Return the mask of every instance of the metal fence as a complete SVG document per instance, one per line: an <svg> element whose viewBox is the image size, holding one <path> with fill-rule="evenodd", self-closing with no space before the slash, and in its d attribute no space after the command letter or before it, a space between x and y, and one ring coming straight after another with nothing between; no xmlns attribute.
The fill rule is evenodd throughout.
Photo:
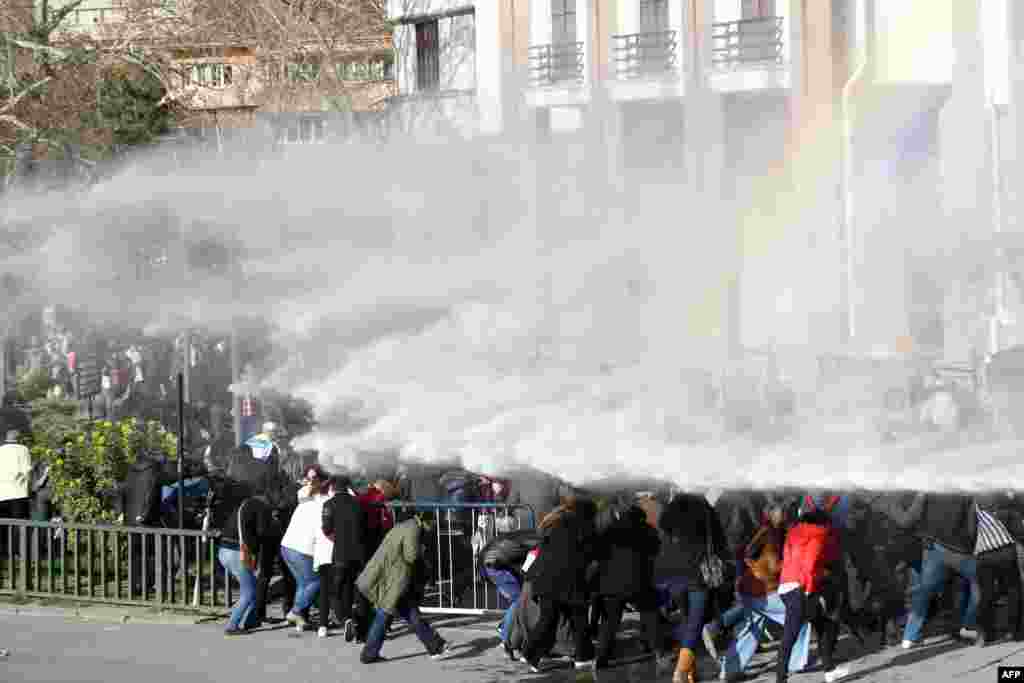
<svg viewBox="0 0 1024 683"><path fill-rule="evenodd" d="M533 87L548 87L558 85L578 85L584 83L584 51L582 42L570 42L566 43L532 46L528 48L529 60L530 82Z"/></svg>
<svg viewBox="0 0 1024 683"><path fill-rule="evenodd" d="M43 598L67 598L82 601L223 612L234 602L233 585L215 560L216 533L187 530L111 525L66 524L58 522L38 522L14 519L0 519L0 594L13 594Z"/></svg>
<svg viewBox="0 0 1024 683"><path fill-rule="evenodd" d="M627 80L645 77L660 76L677 71L677 43L675 30L611 36L614 42L613 57L616 79Z"/></svg>
<svg viewBox="0 0 1024 683"><path fill-rule="evenodd" d="M712 28L712 63L715 68L728 69L767 65L781 66L784 60L783 39L784 22L782 17L763 17L736 21L715 23Z"/></svg>
<svg viewBox="0 0 1024 683"><path fill-rule="evenodd" d="M126 605L136 605L224 614L239 595L236 581L223 571L216 558L216 532L114 525L92 525L0 519L0 594ZM500 533L535 527L535 511L526 505L489 504L417 503L390 503L397 524L417 513L427 513L434 530L424 540L431 574L422 607L427 613L480 614L503 608L493 587L482 580L478 556L481 547Z"/></svg>

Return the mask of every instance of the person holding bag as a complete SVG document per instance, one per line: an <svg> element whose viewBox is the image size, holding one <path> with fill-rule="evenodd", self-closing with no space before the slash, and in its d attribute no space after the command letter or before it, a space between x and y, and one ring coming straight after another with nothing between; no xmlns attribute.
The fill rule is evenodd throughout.
<svg viewBox="0 0 1024 683"><path fill-rule="evenodd" d="M257 578L255 572L260 550L270 525L271 509L262 499L253 497L244 499L227 517L219 539L218 560L225 570L236 578L240 587L239 600L232 610L225 632L226 636L243 635L260 624L255 611L257 592Z"/></svg>
<svg viewBox="0 0 1024 683"><path fill-rule="evenodd" d="M707 607L714 590L718 590L727 581L725 561L721 557L727 553L726 537L715 512L704 496L696 494L678 494L662 509L658 519L658 529L661 540L660 551L655 561L654 578L658 596L658 607L662 608L673 602L681 604L684 599L688 607L687 618L673 628L673 639L679 643L680 649L673 676L673 683L696 683L695 649L701 638L701 632Z"/></svg>

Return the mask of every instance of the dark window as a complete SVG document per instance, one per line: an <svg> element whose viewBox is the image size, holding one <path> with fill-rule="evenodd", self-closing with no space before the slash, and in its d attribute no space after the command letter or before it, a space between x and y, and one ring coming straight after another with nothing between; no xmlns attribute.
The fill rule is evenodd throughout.
<svg viewBox="0 0 1024 683"><path fill-rule="evenodd" d="M750 19L772 17L776 16L775 9L775 0L742 0L742 19Z"/></svg>
<svg viewBox="0 0 1024 683"><path fill-rule="evenodd" d="M640 30L644 33L650 33L659 32L667 30L669 23L669 13L668 0L640 0L639 11L640 9Z"/></svg>
<svg viewBox="0 0 1024 683"><path fill-rule="evenodd" d="M417 91L429 91L438 90L440 85L438 23L436 20L416 24L417 72Z"/></svg>
<svg viewBox="0 0 1024 683"><path fill-rule="evenodd" d="M576 0L552 0L552 44L576 43Z"/></svg>

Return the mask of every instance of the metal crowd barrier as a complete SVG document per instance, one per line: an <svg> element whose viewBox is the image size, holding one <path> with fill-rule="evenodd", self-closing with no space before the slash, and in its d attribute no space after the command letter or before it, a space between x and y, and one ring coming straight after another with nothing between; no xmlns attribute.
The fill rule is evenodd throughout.
<svg viewBox="0 0 1024 683"><path fill-rule="evenodd" d="M216 532L115 525L92 525L0 519L0 595L69 599L85 602L152 606L218 614L227 613L237 597L237 586L216 559ZM503 609L499 595L482 577L478 551L497 534L536 527L536 515L531 506L482 503L415 502L388 504L398 523L422 511L432 516L434 530L426 540L432 575L421 609L427 613L481 615Z"/></svg>
<svg viewBox="0 0 1024 683"><path fill-rule="evenodd" d="M216 532L114 525L67 524L59 522L39 522L16 519L0 519L0 593L42 598L61 598L100 603L153 606L222 613L235 601L234 588L216 560Z"/></svg>
<svg viewBox="0 0 1024 683"><path fill-rule="evenodd" d="M506 607L492 585L483 580L479 558L479 550L499 533L536 528L536 515L532 506L520 504L424 502L388 503L394 515L396 524L416 514L426 512L432 517L434 530L427 541L430 560L433 565L433 575L421 605L423 613L480 615L501 611Z"/></svg>

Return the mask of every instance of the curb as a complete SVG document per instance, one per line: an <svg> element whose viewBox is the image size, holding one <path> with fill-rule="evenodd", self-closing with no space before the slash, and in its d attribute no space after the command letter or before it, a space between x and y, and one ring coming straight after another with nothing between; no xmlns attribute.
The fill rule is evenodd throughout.
<svg viewBox="0 0 1024 683"><path fill-rule="evenodd" d="M0 604L0 616L61 617L66 619L97 623L132 624L195 625L217 618L209 615L183 615L170 613L140 614L138 610L105 608L96 606L74 607L67 607L36 605L27 605L21 606Z"/></svg>

